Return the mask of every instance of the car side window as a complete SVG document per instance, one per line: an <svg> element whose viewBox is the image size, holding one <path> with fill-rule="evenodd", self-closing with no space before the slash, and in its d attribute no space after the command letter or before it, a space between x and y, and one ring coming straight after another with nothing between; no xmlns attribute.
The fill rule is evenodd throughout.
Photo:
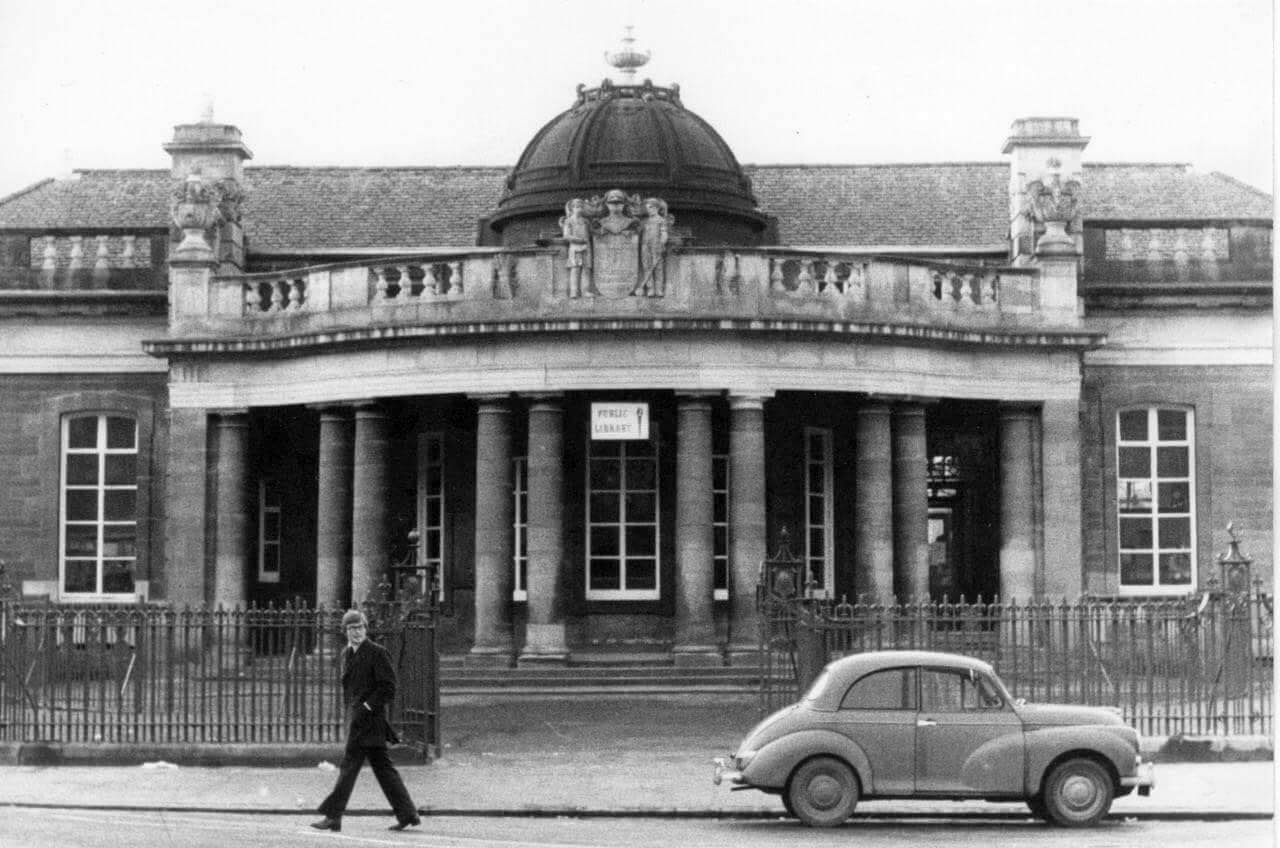
<svg viewBox="0 0 1280 848"><path fill-rule="evenodd" d="M857 680L847 691L839 707L843 710L915 710L915 668L895 668L870 673Z"/></svg>
<svg viewBox="0 0 1280 848"><path fill-rule="evenodd" d="M1001 709L1003 702L993 685L983 675L949 670L926 669L921 671L921 702L923 711L938 712L958 712Z"/></svg>

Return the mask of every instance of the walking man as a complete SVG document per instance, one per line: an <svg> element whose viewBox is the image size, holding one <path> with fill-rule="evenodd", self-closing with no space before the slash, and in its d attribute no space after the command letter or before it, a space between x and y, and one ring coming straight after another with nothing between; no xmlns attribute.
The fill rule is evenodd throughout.
<svg viewBox="0 0 1280 848"><path fill-rule="evenodd" d="M386 716L386 710L396 691L396 678L387 650L367 639L367 620L359 610L351 609L344 614L342 622L348 642L342 653L342 686L347 719L347 741L336 785L318 808L325 818L312 824L315 829L341 831L341 820L360 769L367 758L375 776L397 819L389 829L398 831L421 823L417 810L388 754L388 744L399 741Z"/></svg>

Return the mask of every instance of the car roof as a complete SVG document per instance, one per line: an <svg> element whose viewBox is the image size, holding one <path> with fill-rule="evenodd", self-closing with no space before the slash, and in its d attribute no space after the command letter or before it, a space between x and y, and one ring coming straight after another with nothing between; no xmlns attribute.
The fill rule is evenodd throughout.
<svg viewBox="0 0 1280 848"><path fill-rule="evenodd" d="M848 656L830 663L827 667L830 672L843 675L848 674L859 675L876 669L907 665L943 665L992 672L990 664L980 659L959 654L932 651L912 650L887 650L860 653Z"/></svg>

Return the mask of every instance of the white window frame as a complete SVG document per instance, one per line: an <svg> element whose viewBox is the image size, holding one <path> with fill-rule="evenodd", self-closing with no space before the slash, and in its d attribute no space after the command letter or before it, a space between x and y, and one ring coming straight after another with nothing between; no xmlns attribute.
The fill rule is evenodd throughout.
<svg viewBox="0 0 1280 848"><path fill-rule="evenodd" d="M281 543L283 519L278 481L270 477L259 478L258 494L258 515L257 578L259 583L275 584L280 583L282 547ZM276 516L276 534L271 538L267 533L267 518L271 515ZM273 549L275 553L275 570L269 570L267 563L267 549ZM275 498L274 504L268 503L268 493L274 489Z"/></svg>
<svg viewBox="0 0 1280 848"><path fill-rule="evenodd" d="M730 497L731 486L729 477L730 471L729 454L713 454L712 459L713 466L712 481L713 515L713 600L726 602L729 598L729 553L731 546L729 517L731 508ZM724 504L722 521L715 520L715 502L722 499ZM715 466L722 466L723 472L724 489L718 488L715 484L717 477ZM723 585L715 580L716 570L715 565L722 565L722 572L724 576ZM719 545L717 539L723 539L723 551ZM724 530L718 535L715 530Z"/></svg>
<svg viewBox="0 0 1280 848"><path fill-rule="evenodd" d="M141 544L137 519L138 465L142 458L139 449L139 427L136 415L115 411L85 411L62 415L60 433L58 599L72 601L134 601L138 595L137 552ZM95 590L91 592L71 592L66 589L66 572L68 560L66 541L69 526L83 526L91 523L83 519L71 520L67 518L67 491L91 490L97 492L97 515L92 523L96 528L96 537L94 562L96 571ZM134 554L130 557L104 557L104 531L107 526L132 526L134 530ZM123 593L103 591L104 561L130 561L135 590ZM67 479L68 458L73 455L96 455L98 464L97 483L91 486L86 484L69 485ZM131 521L106 521L104 514L107 491L124 491L133 490L135 497L135 512ZM106 484L106 458L111 455L133 455L135 459L134 479L132 484ZM109 418L127 419L133 423L134 436L131 448L107 448L107 422ZM70 430L72 422L85 419L96 419L95 448L70 448ZM88 557L77 556L69 558L75 561L88 561Z"/></svg>
<svg viewBox="0 0 1280 848"><path fill-rule="evenodd" d="M832 454L833 434L830 428L805 427L803 440L805 524L805 571L806 591L808 581L816 566L821 569L822 579L814 590L824 592L829 598L834 592L834 509L833 458ZM812 546L812 531L819 527L823 532L823 545L821 551L813 551ZM809 453L812 437L817 437L821 446L822 456L815 458ZM814 514L812 501L816 496L823 500L819 515ZM814 490L814 482L820 483L820 490Z"/></svg>
<svg viewBox="0 0 1280 848"><path fill-rule="evenodd" d="M419 433L418 446L418 468L417 487L419 540L418 565L423 568L433 565L438 585L438 599L443 601L446 594L445 554L448 549L446 487L446 441L441 431ZM430 533L438 534L437 556L428 557ZM428 485L433 467L439 472L436 476L438 484L433 492ZM438 460L432 461L432 442L436 443ZM423 592L429 591L428 587L422 586Z"/></svg>
<svg viewBox="0 0 1280 848"><path fill-rule="evenodd" d="M1116 523L1115 533L1116 551L1115 569L1120 594L1141 596L1184 595L1196 591L1199 581L1197 549L1196 501L1195 415L1192 409L1171 404L1161 405L1123 407L1117 410L1114 420L1116 446L1114 451L1115 473L1112 478L1112 492L1116 499L1112 508ZM1152 546L1148 548L1123 548L1122 543L1122 524L1124 519L1137 520L1143 514L1121 513L1119 491L1123 481L1146 482L1151 486L1151 522ZM1122 583L1121 557L1131 553L1150 553L1152 560L1152 583L1139 585ZM1162 518L1187 518L1189 525L1189 548L1163 548L1160 544L1158 520ZM1163 553L1188 555L1190 566L1190 580L1186 583L1162 585L1160 581L1160 557ZM1149 475L1145 478L1128 478L1120 476L1120 451L1124 448L1144 447L1149 450ZM1160 477L1157 461L1159 447L1185 447L1187 451L1187 475L1178 477ZM1188 503L1185 511L1163 513L1159 512L1159 487L1161 483L1186 483L1188 491ZM1162 412L1178 412L1185 416L1185 440L1163 440L1159 439L1158 414ZM1145 410L1147 417L1147 440L1122 440L1121 415Z"/></svg>
<svg viewBox="0 0 1280 848"><path fill-rule="evenodd" d="M584 546L584 587L586 599L590 601L602 600L607 601L658 600L661 594L662 582L661 461L660 445L655 434L651 435L652 454L643 458L654 462L654 519L652 523L654 538L654 587L650 589L627 589L626 512L626 496L627 492L626 465L628 458L628 448L634 441L622 440L611 443L619 446L620 477L619 482L619 522L593 522L591 514L592 493L591 472L593 440L587 437L584 490L586 494L584 506L586 535ZM594 526L619 526L617 559L620 572L620 589L592 589L592 568L591 531Z"/></svg>
<svg viewBox="0 0 1280 848"><path fill-rule="evenodd" d="M528 556L527 547L527 456L519 456L512 458L513 517L513 586L512 599L516 601L527 601L528 597L526 584Z"/></svg>

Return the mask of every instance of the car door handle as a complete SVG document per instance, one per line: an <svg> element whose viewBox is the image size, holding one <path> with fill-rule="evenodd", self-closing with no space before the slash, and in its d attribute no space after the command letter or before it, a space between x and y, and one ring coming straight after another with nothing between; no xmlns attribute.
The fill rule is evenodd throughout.
<svg viewBox="0 0 1280 848"><path fill-rule="evenodd" d="M935 720L925 718L917 719L916 726L919 727L932 727L937 726L937 721Z"/></svg>

